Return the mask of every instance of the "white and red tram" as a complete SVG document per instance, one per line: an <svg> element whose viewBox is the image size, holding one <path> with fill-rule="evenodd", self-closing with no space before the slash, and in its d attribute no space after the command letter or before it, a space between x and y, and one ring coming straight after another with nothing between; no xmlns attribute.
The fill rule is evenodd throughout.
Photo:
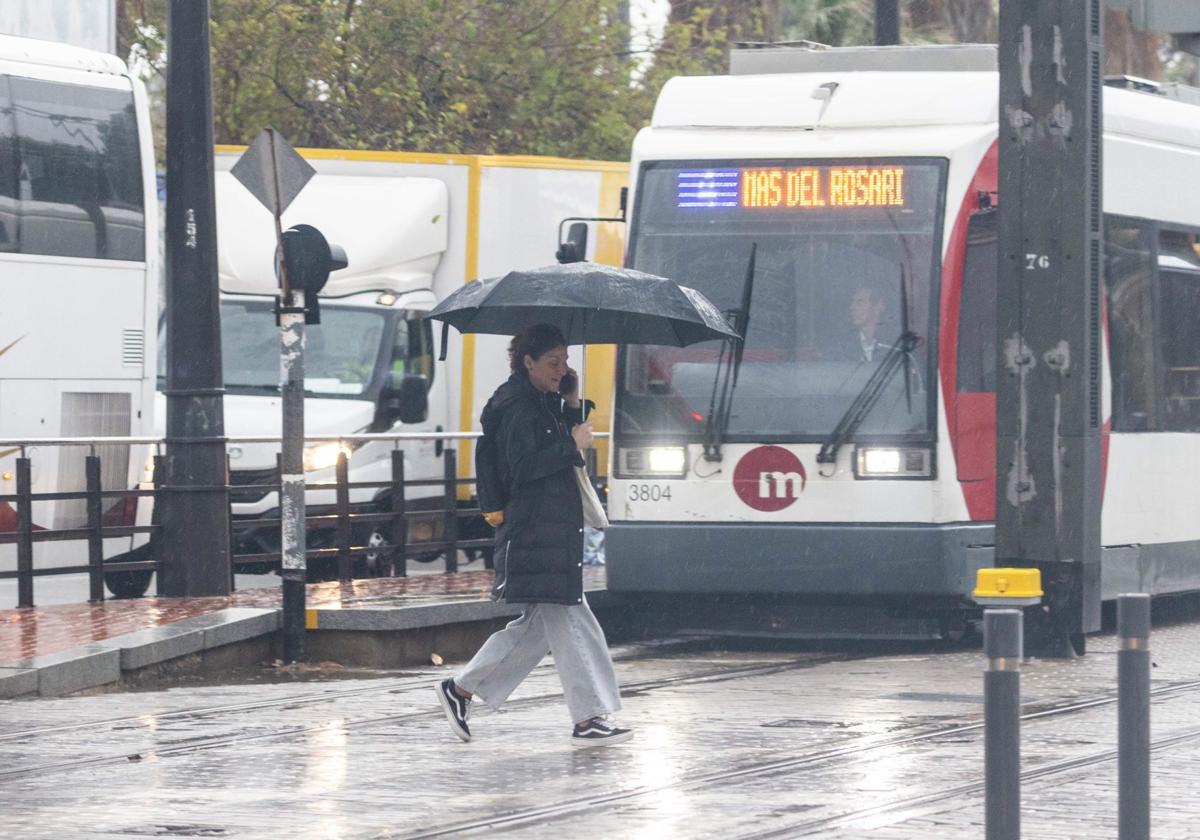
<svg viewBox="0 0 1200 840"><path fill-rule="evenodd" d="M719 348L627 347L619 354L609 501L608 584L615 591L877 597L948 606L965 603L979 568L993 565L995 489L995 332L998 77L994 47L797 51L767 72L673 79L663 88L650 125L636 138L628 265L698 287L722 309L739 309L752 246L756 251L747 340L736 386L721 418ZM1104 91L1104 200L1106 240L1102 567L1103 597L1134 589L1159 594L1200 587L1200 273L1200 90L1108 87ZM891 372L838 448L830 445L868 381L906 332L917 345ZM833 463L817 463L822 448L838 450Z"/></svg>

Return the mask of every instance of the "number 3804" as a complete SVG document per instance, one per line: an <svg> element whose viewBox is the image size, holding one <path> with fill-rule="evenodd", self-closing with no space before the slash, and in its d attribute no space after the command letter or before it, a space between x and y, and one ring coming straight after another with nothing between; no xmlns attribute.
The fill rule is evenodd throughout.
<svg viewBox="0 0 1200 840"><path fill-rule="evenodd" d="M627 500L632 501L653 501L672 500L671 486L662 484L629 484L627 490Z"/></svg>

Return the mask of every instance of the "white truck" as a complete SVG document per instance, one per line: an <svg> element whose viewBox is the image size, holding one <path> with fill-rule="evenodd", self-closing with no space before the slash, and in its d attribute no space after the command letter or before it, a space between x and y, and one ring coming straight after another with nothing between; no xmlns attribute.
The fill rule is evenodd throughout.
<svg viewBox="0 0 1200 840"><path fill-rule="evenodd" d="M347 251L349 267L332 275L321 296L321 323L306 328L306 435L333 436L370 432L476 431L483 404L508 373L505 337L451 335L446 362L438 362L434 330L422 318L437 301L468 280L553 263L561 221L569 217L616 217L628 170L627 164L544 158L300 150L318 172L283 215L283 225L310 224ZM273 311L277 286L274 270L275 235L272 217L229 172L242 149L220 148L215 159L225 425L229 437L280 435L279 334ZM240 488L276 482L276 443L229 444L232 511L236 520L277 518L277 492ZM310 483L333 483L338 452L347 452L350 482L389 481L392 442L353 443L334 439L305 449L305 469ZM402 443L408 480L443 478L445 444L425 441ZM614 360L611 348L589 348L583 379L599 406L608 406ZM588 258L617 264L622 260L624 225L604 222L593 226ZM279 526L274 524L240 532L238 554L275 552L279 545ZM384 490L351 489L350 500L354 511L388 510ZM407 494L412 508L441 508L441 487L412 488ZM353 537L354 545L384 545L391 539L385 525L365 525ZM306 496L309 515L334 512L335 492L312 490ZM436 518L410 523L409 542L433 539ZM456 441L460 477L473 473L471 446ZM309 548L332 544L335 530L310 531ZM356 575L377 572L376 555L356 559ZM248 565L235 561L239 571L268 571L278 564ZM335 566L310 563L310 576L328 575ZM595 415L598 430L607 430L607 409ZM164 419L165 404L160 400L158 418Z"/></svg>

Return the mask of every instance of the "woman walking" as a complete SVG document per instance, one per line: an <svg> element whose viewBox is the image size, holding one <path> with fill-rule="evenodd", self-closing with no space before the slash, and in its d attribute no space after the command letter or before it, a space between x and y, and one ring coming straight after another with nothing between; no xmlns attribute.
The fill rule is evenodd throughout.
<svg viewBox="0 0 1200 840"><path fill-rule="evenodd" d="M582 569L584 514L575 468L584 464L581 453L591 445L594 436L577 393L577 378L567 365L567 343L557 327L540 323L515 338L510 346L511 377L494 392L481 417L485 437L494 443L496 477L507 498L502 510L488 516L496 531L494 599L524 606L524 614L490 637L460 673L435 687L452 731L465 742L471 738L468 722L470 703L476 697L496 710L548 652L552 655L574 725L570 740L574 746L589 747L620 743L632 737L633 731L608 725L604 717L620 708L619 690L604 634L583 596Z"/></svg>

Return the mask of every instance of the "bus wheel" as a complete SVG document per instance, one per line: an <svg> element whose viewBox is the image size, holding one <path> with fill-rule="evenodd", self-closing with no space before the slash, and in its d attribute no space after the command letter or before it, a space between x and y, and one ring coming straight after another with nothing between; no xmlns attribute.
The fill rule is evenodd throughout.
<svg viewBox="0 0 1200 840"><path fill-rule="evenodd" d="M105 584L115 599L122 599L140 598L145 595L149 587L154 571L150 569L109 572L104 575Z"/></svg>

